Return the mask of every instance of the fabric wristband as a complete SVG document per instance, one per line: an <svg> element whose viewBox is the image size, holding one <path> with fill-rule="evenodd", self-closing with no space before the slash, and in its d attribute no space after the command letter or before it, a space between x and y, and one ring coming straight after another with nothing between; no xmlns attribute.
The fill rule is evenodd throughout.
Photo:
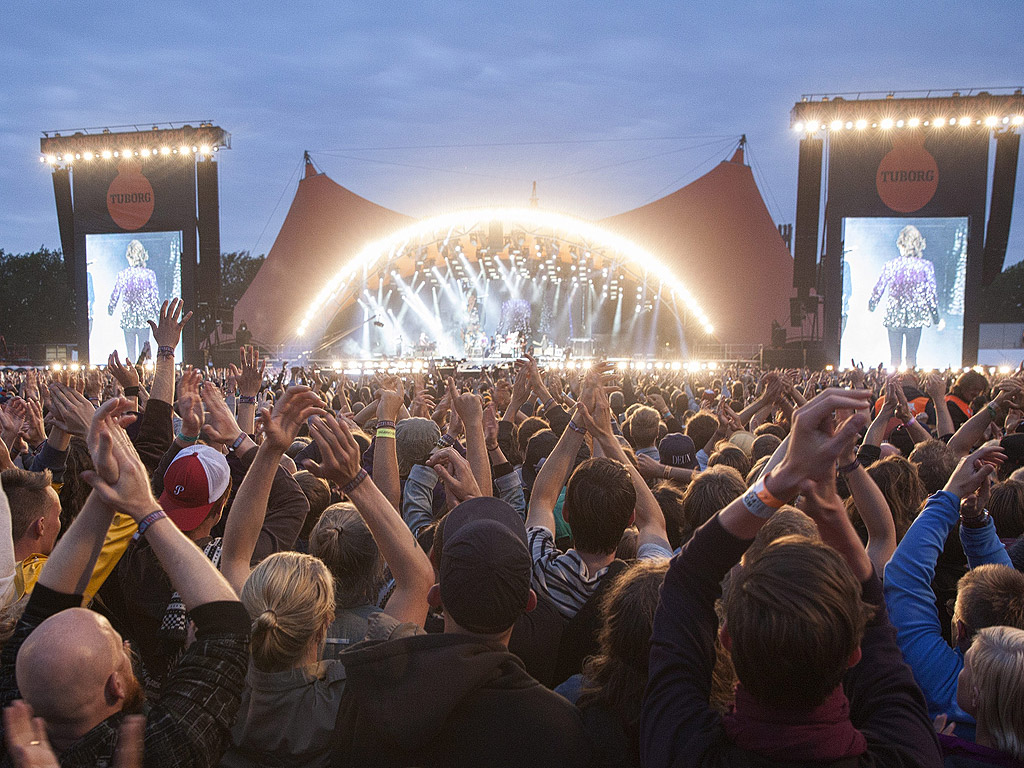
<svg viewBox="0 0 1024 768"><path fill-rule="evenodd" d="M175 437L183 442L190 443L196 443L199 439L199 435L192 437L186 436L179 432Z"/></svg>
<svg viewBox="0 0 1024 768"><path fill-rule="evenodd" d="M396 435L396 430L392 427L380 427L378 426L375 433L375 437L383 439L395 439Z"/></svg>
<svg viewBox="0 0 1024 768"><path fill-rule="evenodd" d="M238 403L243 404L256 404L256 397L252 396L240 395L237 399Z"/></svg>
<svg viewBox="0 0 1024 768"><path fill-rule="evenodd" d="M555 403L555 399L552 395L542 406L542 410L546 411Z"/></svg>
<svg viewBox="0 0 1024 768"><path fill-rule="evenodd" d="M392 420L378 420L376 423L378 430L382 428L396 428L396 422Z"/></svg>
<svg viewBox="0 0 1024 768"><path fill-rule="evenodd" d="M578 434L586 434L587 430L576 425L574 421L570 419L568 423L568 427Z"/></svg>
<svg viewBox="0 0 1024 768"><path fill-rule="evenodd" d="M138 529L133 538L137 540L142 537L150 526L158 520L167 517L166 513L161 509L159 509L149 514L139 522Z"/></svg>
<svg viewBox="0 0 1024 768"><path fill-rule="evenodd" d="M158 346L157 353L157 358L174 358L174 348L170 346L162 345Z"/></svg>
<svg viewBox="0 0 1024 768"><path fill-rule="evenodd" d="M229 450L233 452L237 450L244 441L247 436L246 432L241 432L236 438L231 445Z"/></svg>
<svg viewBox="0 0 1024 768"><path fill-rule="evenodd" d="M850 473L854 471L861 466L862 466L858 458L856 458L849 464L845 465L838 468L838 473L845 475Z"/></svg>
<svg viewBox="0 0 1024 768"><path fill-rule="evenodd" d="M137 397L140 392L140 386L133 386L124 388L124 393L126 397Z"/></svg>
<svg viewBox="0 0 1024 768"><path fill-rule="evenodd" d="M343 494L348 495L369 476L365 470L361 468L354 478L341 489Z"/></svg>
<svg viewBox="0 0 1024 768"><path fill-rule="evenodd" d="M998 414L997 410L991 402L987 404L986 409L989 413L991 419L994 422L998 421Z"/></svg>
<svg viewBox="0 0 1024 768"><path fill-rule="evenodd" d="M440 448L453 447L456 442L454 438L446 434L440 437L436 445Z"/></svg>

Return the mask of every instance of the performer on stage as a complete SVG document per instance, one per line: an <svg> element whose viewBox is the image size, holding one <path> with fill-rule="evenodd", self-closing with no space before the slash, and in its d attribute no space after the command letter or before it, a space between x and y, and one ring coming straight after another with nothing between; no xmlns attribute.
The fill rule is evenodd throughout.
<svg viewBox="0 0 1024 768"><path fill-rule="evenodd" d="M884 292L889 291L883 323L888 331L892 367L899 367L903 361L903 343L906 338L906 365L911 368L917 366L917 353L923 328L935 324L940 332L946 325L939 319L936 291L936 282L933 263L921 257L927 243L916 226L908 225L901 230L896 242L900 255L885 264L869 300L869 310L874 312Z"/></svg>
<svg viewBox="0 0 1024 768"><path fill-rule="evenodd" d="M160 307L160 300L155 271L146 267L149 256L145 248L139 240L132 239L128 245L125 254L128 266L118 273L108 304L108 314L112 316L119 302L121 303L120 325L124 333L128 360L135 360L144 343L148 341L150 332L148 321L157 319Z"/></svg>

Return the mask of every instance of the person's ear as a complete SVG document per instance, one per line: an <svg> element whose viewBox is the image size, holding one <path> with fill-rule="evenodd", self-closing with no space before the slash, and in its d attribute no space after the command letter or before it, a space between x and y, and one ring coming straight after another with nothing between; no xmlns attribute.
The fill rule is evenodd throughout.
<svg viewBox="0 0 1024 768"><path fill-rule="evenodd" d="M107 679L104 688L104 695L106 704L110 706L114 706L118 704L126 698L127 691L123 681L119 673L115 671L110 674Z"/></svg>
<svg viewBox="0 0 1024 768"><path fill-rule="evenodd" d="M46 533L46 529L47 525L44 517L40 517L33 522L30 530L34 538L43 538Z"/></svg>
<svg viewBox="0 0 1024 768"><path fill-rule="evenodd" d="M529 594L526 606L524 612L528 613L533 611L537 605L537 597L535 592L532 588L529 590Z"/></svg>
<svg viewBox="0 0 1024 768"><path fill-rule="evenodd" d="M851 668L857 665L861 661L862 655L862 650L859 643L855 650L851 654L848 660L847 667Z"/></svg>
<svg viewBox="0 0 1024 768"><path fill-rule="evenodd" d="M957 647L966 653L966 651L970 644L970 632L968 627L963 621L958 619L955 626L956 634L955 638Z"/></svg>
<svg viewBox="0 0 1024 768"><path fill-rule="evenodd" d="M435 583L428 592L427 598L429 606L434 609L442 607L440 589L440 584Z"/></svg>
<svg viewBox="0 0 1024 768"><path fill-rule="evenodd" d="M636 518L636 514L635 509L631 514L630 518L627 524L627 527L632 527L635 523Z"/></svg>
<svg viewBox="0 0 1024 768"><path fill-rule="evenodd" d="M732 649L732 640L727 627L727 623L723 623L719 630L719 639L722 646L727 651L731 653Z"/></svg>

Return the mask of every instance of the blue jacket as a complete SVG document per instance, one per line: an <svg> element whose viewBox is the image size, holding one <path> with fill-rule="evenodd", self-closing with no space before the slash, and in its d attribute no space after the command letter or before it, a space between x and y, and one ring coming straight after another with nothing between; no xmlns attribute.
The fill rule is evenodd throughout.
<svg viewBox="0 0 1024 768"><path fill-rule="evenodd" d="M947 538L959 519L959 497L942 490L929 498L923 510L908 530L885 569L884 589L886 602L891 619L897 631L897 640L905 658L925 696L931 718L943 713L956 724L956 735L973 740L975 725L974 718L957 705L957 680L964 663L962 651L949 645L943 638L932 586L937 560ZM961 538L970 567L991 563L1011 565L1010 560L996 533L994 524L990 519L988 524L978 529L961 528Z"/></svg>

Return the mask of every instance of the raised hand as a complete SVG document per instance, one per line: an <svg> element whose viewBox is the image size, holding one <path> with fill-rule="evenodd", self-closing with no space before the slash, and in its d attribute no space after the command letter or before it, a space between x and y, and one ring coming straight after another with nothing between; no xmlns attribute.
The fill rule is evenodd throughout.
<svg viewBox="0 0 1024 768"><path fill-rule="evenodd" d="M201 389L201 401L206 410L203 432L204 437L211 441L225 445L231 445L241 433L238 423L228 407L223 394L219 387L207 381Z"/></svg>
<svg viewBox="0 0 1024 768"><path fill-rule="evenodd" d="M960 498L964 499L978 491L983 485L987 478L994 474L999 466L1006 460L1006 455L998 444L983 447L962 459L950 477L943 490L952 493Z"/></svg>
<svg viewBox="0 0 1024 768"><path fill-rule="evenodd" d="M817 480L835 472L836 461L857 438L860 430L867 424L868 416L862 412L856 412L839 425L835 424L835 413L839 408L861 411L869 406L872 392L864 390L827 389L795 411L790 439L785 456L780 464L770 475L773 481L769 491L782 500L795 497L803 481L808 479Z"/></svg>
<svg viewBox="0 0 1024 768"><path fill-rule="evenodd" d="M519 365L512 385L510 406L515 405L517 409L527 402L529 399L531 384L531 369L529 364Z"/></svg>
<svg viewBox="0 0 1024 768"><path fill-rule="evenodd" d="M48 740L45 723L42 718L35 717L31 706L22 700L18 699L3 711L4 728L8 751L16 768L59 768L60 764Z"/></svg>
<svg viewBox="0 0 1024 768"><path fill-rule="evenodd" d="M482 406L480 398L470 391L461 392L455 382L454 378L449 377L447 383L455 411L463 423L467 425L476 424L482 420Z"/></svg>
<svg viewBox="0 0 1024 768"><path fill-rule="evenodd" d="M474 476L469 462L465 459L453 448L446 448L433 454L425 464L433 468L441 479L448 495L454 506L468 499L483 495Z"/></svg>
<svg viewBox="0 0 1024 768"><path fill-rule="evenodd" d="M259 426L264 436L263 445L276 452L283 453L294 441L303 423L312 416L326 414L322 401L308 386L293 386L288 389L284 395L272 409L266 408L262 409L259 419Z"/></svg>
<svg viewBox="0 0 1024 768"><path fill-rule="evenodd" d="M124 428L136 418L128 413L132 405L126 398L116 398L104 403L96 412L87 438L87 442L95 469L83 472L82 477L107 506L124 513L139 521L159 507L151 491L148 474Z"/></svg>
<svg viewBox="0 0 1024 768"><path fill-rule="evenodd" d="M410 410L410 416L417 417L429 418L436 406L432 397L424 390L420 389L413 398Z"/></svg>
<svg viewBox="0 0 1024 768"><path fill-rule="evenodd" d="M49 388L52 412L54 416L54 425L68 434L72 435L85 436L92 421L96 408L85 396L62 384L55 382L50 384Z"/></svg>
<svg viewBox="0 0 1024 768"><path fill-rule="evenodd" d="M129 361L127 365L121 363L117 350L114 350L108 357L107 369L124 389L140 386L140 380L138 372L134 366Z"/></svg>
<svg viewBox="0 0 1024 768"><path fill-rule="evenodd" d="M927 393L932 400L941 402L944 398L946 394L946 385L945 378L937 373L933 372L928 374L925 380L925 389Z"/></svg>
<svg viewBox="0 0 1024 768"><path fill-rule="evenodd" d="M344 421L340 422L330 413L323 416L314 416L310 421L310 432L320 451L322 461L318 463L310 459L305 460L304 468L316 475L342 488L354 479L361 469L361 453L358 445L352 437L350 429Z"/></svg>
<svg viewBox="0 0 1024 768"><path fill-rule="evenodd" d="M240 396L254 397L258 394L262 385L266 368L266 360L260 358L258 349L252 346L245 346L240 349L240 367L236 376Z"/></svg>
<svg viewBox="0 0 1024 768"><path fill-rule="evenodd" d="M151 320L147 321L151 328L153 335L158 347L169 347L173 350L180 341L181 333L183 327L194 314L190 311L182 317L183 302L179 297L163 302L160 312L158 323L155 323Z"/></svg>
<svg viewBox="0 0 1024 768"><path fill-rule="evenodd" d="M404 401L403 390L401 382L397 377L390 377L384 381L377 393L379 398L377 410L377 420L396 421Z"/></svg>
<svg viewBox="0 0 1024 768"><path fill-rule="evenodd" d="M489 451L495 450L498 446L498 423L496 413L496 405L492 401L483 411L483 429L485 441L485 445Z"/></svg>

